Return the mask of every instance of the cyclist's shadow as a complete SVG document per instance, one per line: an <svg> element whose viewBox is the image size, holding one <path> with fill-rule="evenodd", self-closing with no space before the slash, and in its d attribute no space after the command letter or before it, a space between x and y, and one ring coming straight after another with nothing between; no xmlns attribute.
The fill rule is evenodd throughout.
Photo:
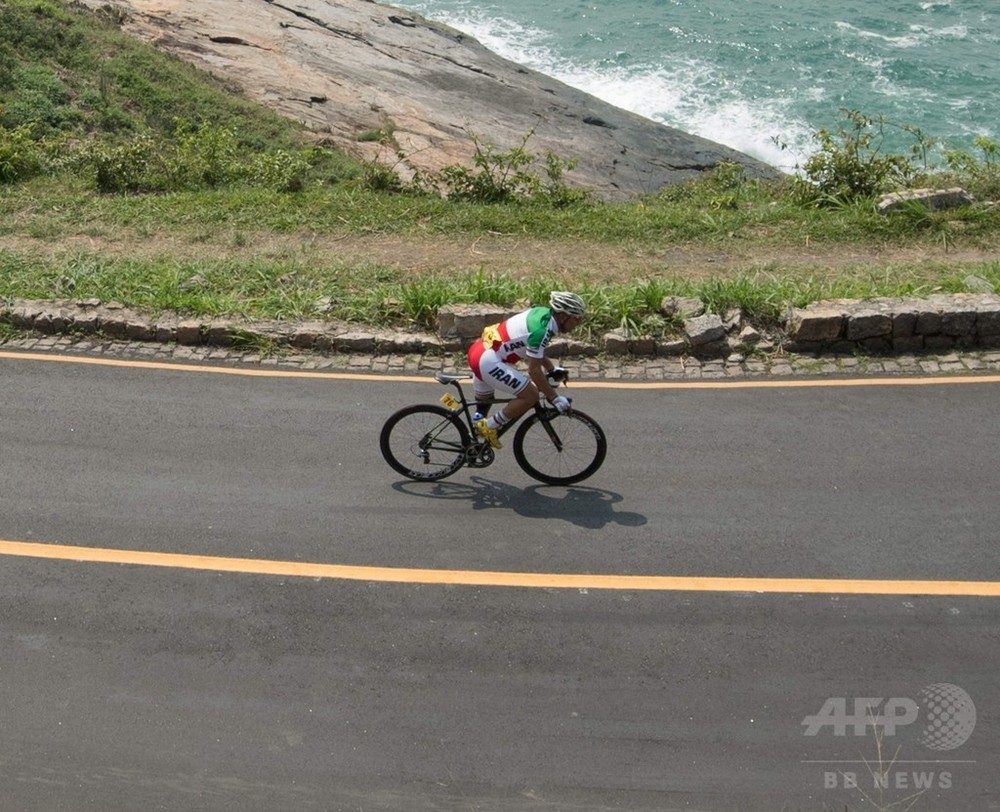
<svg viewBox="0 0 1000 812"><path fill-rule="evenodd" d="M621 495L607 490L579 485L564 486L536 485L523 489L474 475L469 485L456 482L430 482L424 483L405 480L394 484L392 488L401 492L430 499L469 500L475 510L497 509L508 510L529 518L561 519L589 529L598 529L610 524L640 526L647 523L647 518L637 512L615 511L614 505L624 500Z"/></svg>

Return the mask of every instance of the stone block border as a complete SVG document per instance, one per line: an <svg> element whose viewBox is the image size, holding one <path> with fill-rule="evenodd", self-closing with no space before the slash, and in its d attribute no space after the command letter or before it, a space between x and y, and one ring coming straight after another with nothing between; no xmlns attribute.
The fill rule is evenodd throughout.
<svg viewBox="0 0 1000 812"><path fill-rule="evenodd" d="M779 329L768 332L757 329L738 309L721 315L705 313L702 302L670 298L661 309L679 325L676 335L666 340L611 332L590 343L569 337L555 341L550 354L561 357L607 355L641 357L689 356L715 359L778 350L799 353L911 353L1000 347L1000 296L989 293L864 300L831 300L788 311ZM320 321L297 322L186 318L170 313L152 314L92 299L44 301L16 299L0 301L0 321L18 328L53 335L70 334L103 336L111 339L173 343L184 346L247 347L283 347L327 353L368 353L381 355L450 353L462 351L486 326L508 316L511 311L483 305L453 305L440 309L438 333L384 330L340 322Z"/></svg>
<svg viewBox="0 0 1000 812"><path fill-rule="evenodd" d="M1000 347L1000 295L984 294L933 295L925 298L912 297L865 300L838 300L819 302L792 312L787 320L788 334L787 349L794 352L840 352L858 350L869 352L911 352Z"/></svg>

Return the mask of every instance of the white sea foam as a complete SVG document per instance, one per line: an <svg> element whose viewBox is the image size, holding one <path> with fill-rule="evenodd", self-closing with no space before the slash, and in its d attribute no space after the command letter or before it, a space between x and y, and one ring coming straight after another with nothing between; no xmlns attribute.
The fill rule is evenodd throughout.
<svg viewBox="0 0 1000 812"><path fill-rule="evenodd" d="M910 26L911 33L907 35L894 36L860 28L850 23L839 21L834 24L839 30L848 32L860 38L880 41L899 48L911 48L918 47L926 42L929 38L926 28L919 26Z"/></svg>
<svg viewBox="0 0 1000 812"><path fill-rule="evenodd" d="M923 46L934 40L949 39L963 40L969 38L969 28L963 24L959 24L937 28L929 25L915 23L908 26L909 34L892 35L860 28L848 22L839 21L834 24L838 29L864 39L876 40L893 47L905 49L915 48Z"/></svg>
<svg viewBox="0 0 1000 812"><path fill-rule="evenodd" d="M723 144L788 170L816 152L815 130L838 128L841 107L884 116L893 123L920 127L932 137L949 138L992 131L1000 99L993 79L996 44L1000 43L994 0L928 0L897 12L882 6L867 6L867 15L881 18L881 22L862 22L843 6L832 8L818 0L803 0L781 17L761 19L757 31L723 15L709 18L697 13L698 4L670 4L670 9L653 10L646 0L619 0L587 5L587 20L570 19L569 4L555 4L552 9L524 0L404 0L403 5L470 34L496 53L640 115ZM703 0L720 7L723 0Z"/></svg>
<svg viewBox="0 0 1000 812"><path fill-rule="evenodd" d="M445 23L474 37L489 49L506 58L555 78L605 101L658 122L722 144L790 172L813 151L812 131L806 123L788 115L786 103L779 99L744 99L740 90L741 77L731 77L709 62L686 60L667 66L608 67L604 64L577 64L554 53L547 33L505 19L462 14L443 19ZM814 97L824 91L811 87L807 92Z"/></svg>

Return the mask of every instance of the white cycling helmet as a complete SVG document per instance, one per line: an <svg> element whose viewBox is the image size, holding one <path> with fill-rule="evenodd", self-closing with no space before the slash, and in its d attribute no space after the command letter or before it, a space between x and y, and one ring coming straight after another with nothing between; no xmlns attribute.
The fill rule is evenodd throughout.
<svg viewBox="0 0 1000 812"><path fill-rule="evenodd" d="M566 291L554 291L550 293L549 306L553 312L562 313L577 317L583 317L586 309L585 303L581 297L574 293Z"/></svg>

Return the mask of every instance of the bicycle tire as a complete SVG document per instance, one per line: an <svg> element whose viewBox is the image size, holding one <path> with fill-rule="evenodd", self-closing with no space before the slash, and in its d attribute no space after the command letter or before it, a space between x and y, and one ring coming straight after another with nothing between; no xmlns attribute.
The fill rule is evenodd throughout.
<svg viewBox="0 0 1000 812"><path fill-rule="evenodd" d="M536 412L530 415L517 429L513 443L514 456L520 467L530 476L546 484L563 485L576 483L593 475L603 464L607 451L607 440L602 428L594 419L579 411L573 410L564 414L546 412L544 418ZM546 422L558 438L561 447L557 447L547 428Z"/></svg>
<svg viewBox="0 0 1000 812"><path fill-rule="evenodd" d="M466 462L466 450L470 444L468 430L455 414L440 406L428 404L418 404L401 409L387 419L380 433L380 450L386 462L397 472L410 479L421 481L432 481L442 479L456 472Z"/></svg>

